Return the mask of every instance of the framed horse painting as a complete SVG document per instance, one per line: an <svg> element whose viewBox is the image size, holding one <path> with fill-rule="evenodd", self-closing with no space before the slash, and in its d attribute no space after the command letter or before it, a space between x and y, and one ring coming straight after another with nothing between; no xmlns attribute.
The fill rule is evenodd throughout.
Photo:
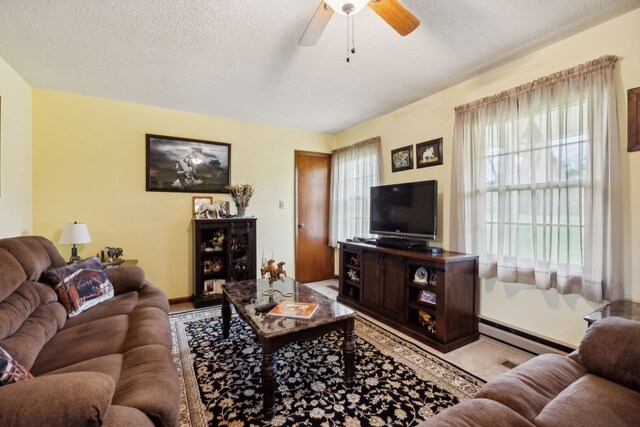
<svg viewBox="0 0 640 427"><path fill-rule="evenodd" d="M443 155L442 150L443 138L438 138L417 144L416 145L416 156L417 162L416 167L419 168L434 166L443 164Z"/></svg>
<svg viewBox="0 0 640 427"><path fill-rule="evenodd" d="M231 145L226 143L186 138L146 134L146 191L178 192L193 193L229 193L225 187L230 186Z"/></svg>

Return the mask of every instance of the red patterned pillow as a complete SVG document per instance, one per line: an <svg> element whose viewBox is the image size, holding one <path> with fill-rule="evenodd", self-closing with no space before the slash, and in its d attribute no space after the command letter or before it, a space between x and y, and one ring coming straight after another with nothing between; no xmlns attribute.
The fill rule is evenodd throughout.
<svg viewBox="0 0 640 427"><path fill-rule="evenodd" d="M29 371L29 370L20 364L4 349L0 346L0 386L31 379L33 376Z"/></svg>
<svg viewBox="0 0 640 427"><path fill-rule="evenodd" d="M98 258L94 257L68 266L47 270L41 279L55 286L55 290L58 295L59 300L65 307L70 317L75 316L88 309L114 296L114 289L103 270Z"/></svg>

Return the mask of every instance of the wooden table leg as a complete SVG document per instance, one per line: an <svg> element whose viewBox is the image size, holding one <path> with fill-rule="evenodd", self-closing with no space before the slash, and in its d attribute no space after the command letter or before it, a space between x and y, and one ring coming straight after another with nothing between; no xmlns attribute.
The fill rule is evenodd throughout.
<svg viewBox="0 0 640 427"><path fill-rule="evenodd" d="M230 303L225 293L223 291L222 310L222 321L223 321L222 325L223 337L228 339L230 330L231 310Z"/></svg>
<svg viewBox="0 0 640 427"><path fill-rule="evenodd" d="M276 371L274 354L263 350L261 374L262 378L263 400L263 411L265 419L271 419L275 413L275 390L276 384L275 375Z"/></svg>
<svg viewBox="0 0 640 427"><path fill-rule="evenodd" d="M347 319L346 326L344 331L343 350L344 368L345 382L347 387L352 387L355 373L355 361L356 337L354 327L354 319Z"/></svg>

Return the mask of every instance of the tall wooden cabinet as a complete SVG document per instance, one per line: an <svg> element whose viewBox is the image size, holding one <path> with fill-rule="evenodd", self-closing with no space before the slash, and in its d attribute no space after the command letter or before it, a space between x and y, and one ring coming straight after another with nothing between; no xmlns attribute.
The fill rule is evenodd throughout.
<svg viewBox="0 0 640 427"><path fill-rule="evenodd" d="M448 352L478 339L478 324L476 306L478 257L470 255L446 251L437 255L413 251L407 251L353 242L340 242L340 270L339 301L390 325L408 335L420 340L442 352Z"/></svg>
<svg viewBox="0 0 640 427"><path fill-rule="evenodd" d="M221 285L225 282L256 279L256 218L233 218L229 219L194 219L194 290L193 297L196 308L222 303Z"/></svg>

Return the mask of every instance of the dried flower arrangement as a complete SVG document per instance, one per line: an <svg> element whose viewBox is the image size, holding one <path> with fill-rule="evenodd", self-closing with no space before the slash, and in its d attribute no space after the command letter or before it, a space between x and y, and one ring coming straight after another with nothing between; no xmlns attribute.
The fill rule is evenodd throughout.
<svg viewBox="0 0 640 427"><path fill-rule="evenodd" d="M234 202L237 207L245 207L249 206L249 201L252 196L254 191L252 186L249 184L244 184L242 185L236 185L226 186L225 189L229 190L230 195Z"/></svg>

